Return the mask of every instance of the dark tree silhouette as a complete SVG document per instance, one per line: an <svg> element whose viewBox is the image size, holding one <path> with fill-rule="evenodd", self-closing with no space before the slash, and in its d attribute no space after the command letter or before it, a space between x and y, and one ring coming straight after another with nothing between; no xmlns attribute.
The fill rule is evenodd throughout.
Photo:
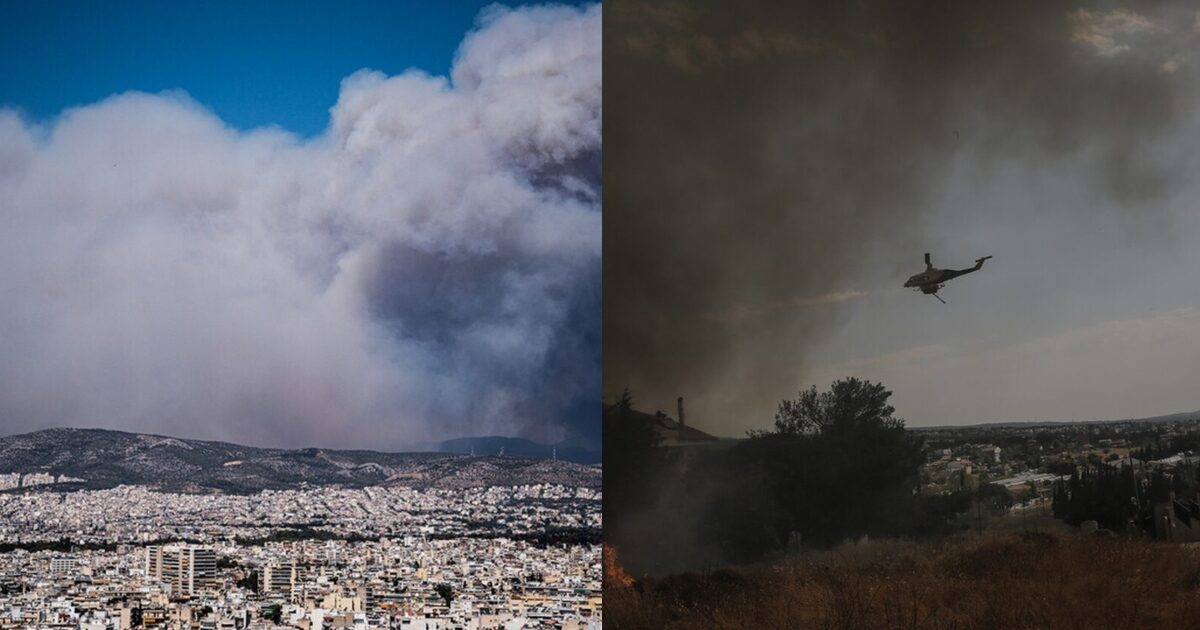
<svg viewBox="0 0 1200 630"><path fill-rule="evenodd" d="M717 487L704 518L708 541L723 548L733 560L753 560L791 540L821 547L864 535L913 535L942 529L949 510L961 503L960 499L926 502L915 492L923 459L921 441L905 429L888 400L892 393L880 384L849 378L834 382L828 391L819 392L815 387L801 392L797 398L780 403L773 431L752 433L751 439L692 468L696 477L708 477L707 487Z"/></svg>
<svg viewBox="0 0 1200 630"><path fill-rule="evenodd" d="M651 422L651 416L635 411L631 394L627 387L614 405L605 405L603 419L604 518L606 540L619 541L628 515L646 508L654 499L661 458L657 448L659 438Z"/></svg>
<svg viewBox="0 0 1200 630"><path fill-rule="evenodd" d="M851 377L833 383L829 391L819 393L815 386L801 392L796 399L782 401L775 416L775 433L785 435L799 435L849 433L876 428L903 428L903 422L894 417L895 408L886 403L891 394L881 383L872 383Z"/></svg>
<svg viewBox="0 0 1200 630"><path fill-rule="evenodd" d="M623 564L634 573L672 570L730 562L750 562L784 550L825 547L863 536L916 536L944 534L956 527L950 520L969 506L973 496L966 492L924 497L917 492L920 468L924 460L923 442L905 427L888 401L892 393L881 384L849 378L834 382L826 392L811 388L780 404L772 430L752 433L750 439L695 447L655 448L654 416L635 411L628 392L605 410L605 542L619 546Z"/></svg>
<svg viewBox="0 0 1200 630"><path fill-rule="evenodd" d="M444 583L436 584L434 588L437 595L443 599L448 609L455 596L453 588L450 584Z"/></svg>

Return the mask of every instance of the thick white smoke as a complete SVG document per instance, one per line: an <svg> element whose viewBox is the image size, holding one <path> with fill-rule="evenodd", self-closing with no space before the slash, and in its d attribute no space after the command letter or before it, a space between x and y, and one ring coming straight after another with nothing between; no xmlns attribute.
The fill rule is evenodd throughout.
<svg viewBox="0 0 1200 630"><path fill-rule="evenodd" d="M235 131L183 94L127 93L65 112L49 126L31 126L10 110L0 115L0 433L54 426L99 426L287 446L308 445L386 448L454 435L519 434L545 440L598 431L598 417L566 419L581 403L599 400L600 117L601 113L600 8L542 7L487 10L461 45L450 79L412 71L391 78L367 69L345 78L326 133L307 142L278 129Z"/></svg>

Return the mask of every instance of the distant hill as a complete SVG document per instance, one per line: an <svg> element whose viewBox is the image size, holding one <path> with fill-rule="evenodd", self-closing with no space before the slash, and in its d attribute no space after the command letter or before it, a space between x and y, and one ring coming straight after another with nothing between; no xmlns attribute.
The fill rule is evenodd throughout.
<svg viewBox="0 0 1200 630"><path fill-rule="evenodd" d="M1079 424L1156 423L1176 422L1195 419L1200 419L1200 410L1195 411L1183 412L1147 417L1103 420L1029 421L1006 421L958 425L916 426L907 427L915 431L927 431L972 428L1009 428L1068 425Z"/></svg>
<svg viewBox="0 0 1200 630"><path fill-rule="evenodd" d="M387 453L361 450L305 449L271 449L216 442L97 429L57 428L0 438L0 475L45 473L83 480L58 485L64 489L113 487L119 485L148 485L165 491L251 494L265 489L284 489L300 487L390 485L423 488L453 488L546 483L599 487L602 478L599 468L569 462L504 455L465 456L448 453Z"/></svg>
<svg viewBox="0 0 1200 630"><path fill-rule="evenodd" d="M442 442L436 450L446 453L485 455L495 455L502 451L506 455L562 460L585 464L598 464L601 460L601 454L597 449L591 448L581 440L562 442L550 445L538 443L526 439L495 436L452 439Z"/></svg>

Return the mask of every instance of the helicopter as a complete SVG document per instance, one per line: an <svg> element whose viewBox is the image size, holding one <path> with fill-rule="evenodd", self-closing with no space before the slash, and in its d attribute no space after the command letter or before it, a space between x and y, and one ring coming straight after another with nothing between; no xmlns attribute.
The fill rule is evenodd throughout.
<svg viewBox="0 0 1200 630"><path fill-rule="evenodd" d="M926 266L925 271L912 276L905 282L904 286L928 295L932 295L944 304L947 303L936 292L944 286L946 281L978 270L982 267L984 262L993 257L989 255L976 259L974 267L956 270L950 269L939 269L932 266L929 253L924 253L924 259Z"/></svg>

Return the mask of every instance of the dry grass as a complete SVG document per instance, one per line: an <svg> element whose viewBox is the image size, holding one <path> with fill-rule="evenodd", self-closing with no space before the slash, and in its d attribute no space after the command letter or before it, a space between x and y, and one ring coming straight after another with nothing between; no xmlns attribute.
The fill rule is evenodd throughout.
<svg viewBox="0 0 1200 630"><path fill-rule="evenodd" d="M770 566L684 574L641 581L632 586L607 588L605 592L605 626L618 630L671 628L690 629L730 628L901 629L963 630L1020 628L1025 629L1200 628L1200 555L1190 547L1145 541L1043 534L1007 534L930 544L889 542L852 546Z"/></svg>

